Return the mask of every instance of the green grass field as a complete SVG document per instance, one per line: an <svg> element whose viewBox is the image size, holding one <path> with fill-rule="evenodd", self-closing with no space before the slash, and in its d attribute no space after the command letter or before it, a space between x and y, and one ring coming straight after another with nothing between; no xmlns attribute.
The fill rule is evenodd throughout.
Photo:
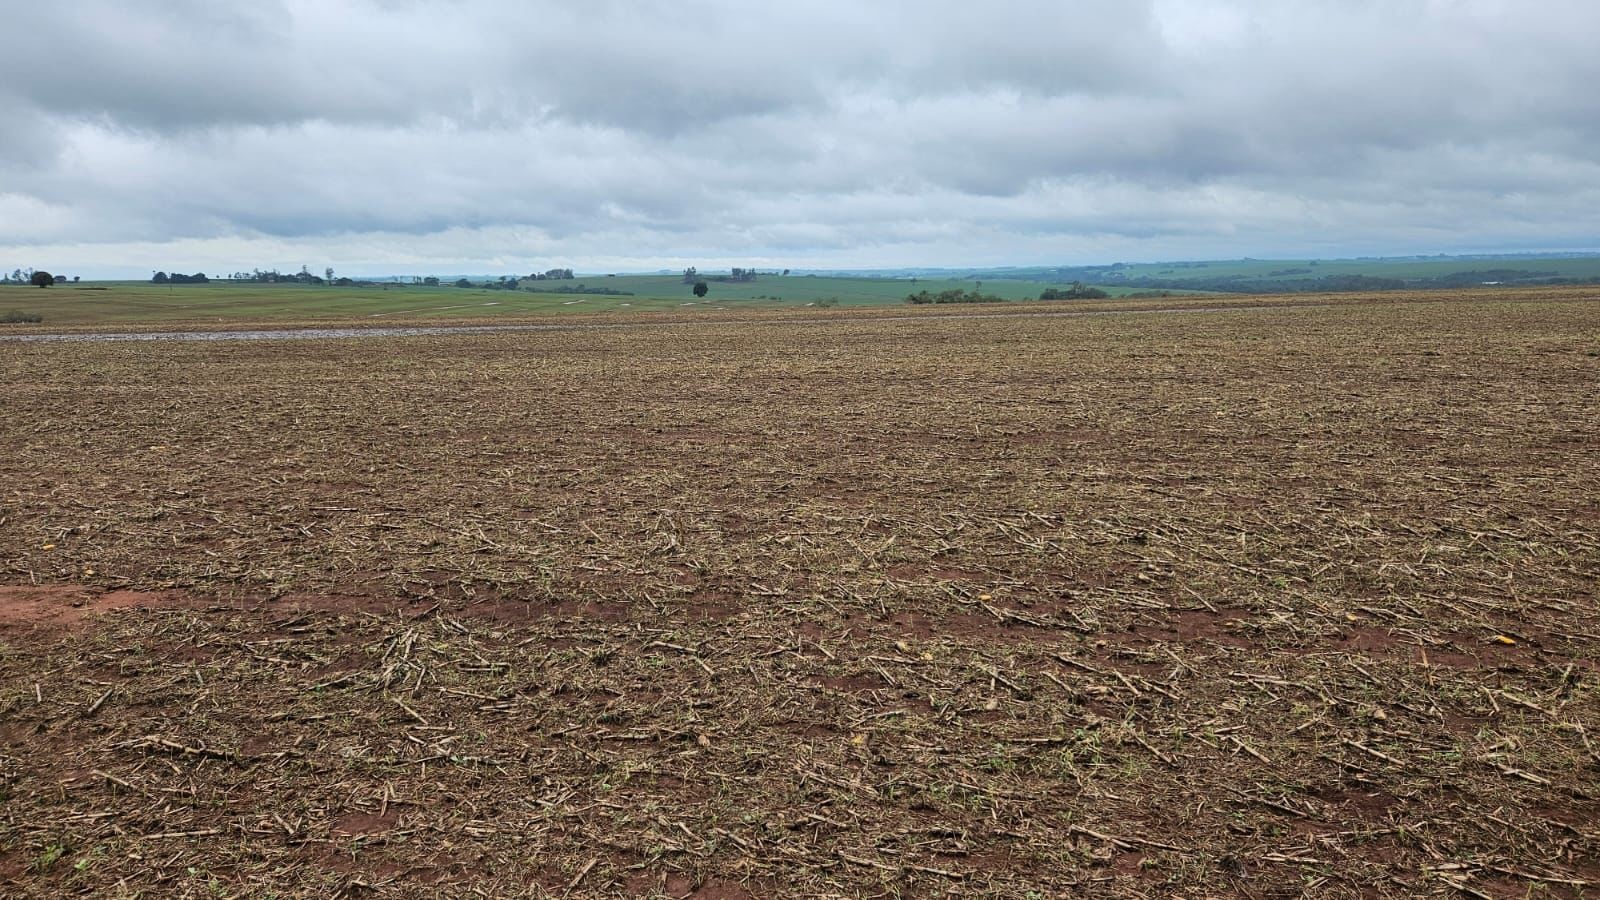
<svg viewBox="0 0 1600 900"><path fill-rule="evenodd" d="M1600 257L1513 257L1485 259L1455 258L1322 260L1237 260L1159 263L1080 268L1033 268L905 276L767 275L754 282L709 282L709 294L700 300L678 274L587 276L571 281L523 282L535 292L393 284L347 287L289 284L156 285L145 282L107 282L61 285L45 289L0 284L0 320L11 312L43 316L43 326L189 325L196 326L262 322L346 322L431 319L443 320L523 318L558 314L741 310L798 310L810 307L898 306L913 292L981 287L982 292L1015 301L1034 300L1044 290L1082 280L1118 297L1164 291L1177 294L1374 290L1376 285L1353 287L1332 280L1348 276L1383 278L1411 290L1457 290L1499 280L1509 286L1535 286L1550 279L1600 280ZM618 291L618 295L583 293L581 289Z"/></svg>
<svg viewBox="0 0 1600 900"><path fill-rule="evenodd" d="M406 286L335 287L289 284L212 284L159 286L140 282L110 282L52 287L0 286L0 316L11 310L42 315L45 325L86 325L381 320L392 318L490 318L573 313L737 309L798 309L810 306L877 306L902 304L907 295L924 289L973 288L971 281L803 276L769 276L750 283L711 282L707 298L697 299L678 276L603 276L536 284L540 290L582 286L627 292L631 296ZM985 281L982 291L1014 300L1035 299L1049 284L1014 281Z"/></svg>

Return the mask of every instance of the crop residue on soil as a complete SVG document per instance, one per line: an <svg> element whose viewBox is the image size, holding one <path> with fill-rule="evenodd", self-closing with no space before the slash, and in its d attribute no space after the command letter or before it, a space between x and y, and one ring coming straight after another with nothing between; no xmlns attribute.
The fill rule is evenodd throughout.
<svg viewBox="0 0 1600 900"><path fill-rule="evenodd" d="M1576 293L1263 309L1244 315L893 320L424 335L335 343L14 344L0 358L0 423L0 776L0 894L89 895L981 896L1585 896L1600 888L1600 519L1599 306Z"/></svg>

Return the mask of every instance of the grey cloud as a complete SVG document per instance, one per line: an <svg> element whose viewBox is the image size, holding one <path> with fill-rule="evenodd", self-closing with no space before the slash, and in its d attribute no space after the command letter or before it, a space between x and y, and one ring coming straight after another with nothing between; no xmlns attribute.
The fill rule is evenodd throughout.
<svg viewBox="0 0 1600 900"><path fill-rule="evenodd" d="M0 92L0 121L5 124L0 129L0 180L0 193L6 190L8 181L27 171L46 165L56 158L62 143L54 132L54 124L43 111Z"/></svg>
<svg viewBox="0 0 1600 900"><path fill-rule="evenodd" d="M422 258L519 236L528 255L557 247L571 259L730 257L766 252L831 259L963 252L989 260L1081 259L1088 252L1158 256L1211 247L1251 256L1330 246L1408 252L1494 243L1600 244L1592 198L1600 155L1600 57L1586 47L1600 11L1579 0L1548 0L1536 12L1493 0L1307 0L1129 0L734 4L731 0L536 2L505 0L60 1L15 9L13 29L43 37L11 45L0 66L0 251L157 245L273 248L310 240L364 254L381 241Z"/></svg>

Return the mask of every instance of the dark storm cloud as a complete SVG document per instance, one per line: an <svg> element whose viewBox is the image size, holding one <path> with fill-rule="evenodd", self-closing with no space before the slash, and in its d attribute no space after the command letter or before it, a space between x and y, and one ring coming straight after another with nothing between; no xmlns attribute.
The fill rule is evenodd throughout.
<svg viewBox="0 0 1600 900"><path fill-rule="evenodd" d="M1289 4L1259 0L1149 0L737 4L727 0L543 3L508 0L64 0L7 11L12 32L41 38L9 44L0 69L0 251L32 257L67 254L71 265L144 265L145 254L194 253L228 267L224 254L316 251L358 263L561 258L611 263L763 258L845 264L947 261L952 251L982 262L1191 255L1596 245L1600 59L1586 45L1600 12L1578 0L1515 4L1493 0L1329 0Z"/></svg>

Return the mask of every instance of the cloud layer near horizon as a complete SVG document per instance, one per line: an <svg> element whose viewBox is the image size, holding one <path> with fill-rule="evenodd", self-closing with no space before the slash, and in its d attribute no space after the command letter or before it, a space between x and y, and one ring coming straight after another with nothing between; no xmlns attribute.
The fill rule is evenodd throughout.
<svg viewBox="0 0 1600 900"><path fill-rule="evenodd" d="M1319 255L1580 247L1600 245L1600 56L1588 46L1600 13L1588 0L1304 0L1026 0L743 4L722 0L539 2L520 0L64 0L9 11L12 41L0 65L0 262L114 275L170 266L203 271L306 263L373 272L526 270L542 263L613 269L727 261L792 266L969 265L1242 255Z"/></svg>

